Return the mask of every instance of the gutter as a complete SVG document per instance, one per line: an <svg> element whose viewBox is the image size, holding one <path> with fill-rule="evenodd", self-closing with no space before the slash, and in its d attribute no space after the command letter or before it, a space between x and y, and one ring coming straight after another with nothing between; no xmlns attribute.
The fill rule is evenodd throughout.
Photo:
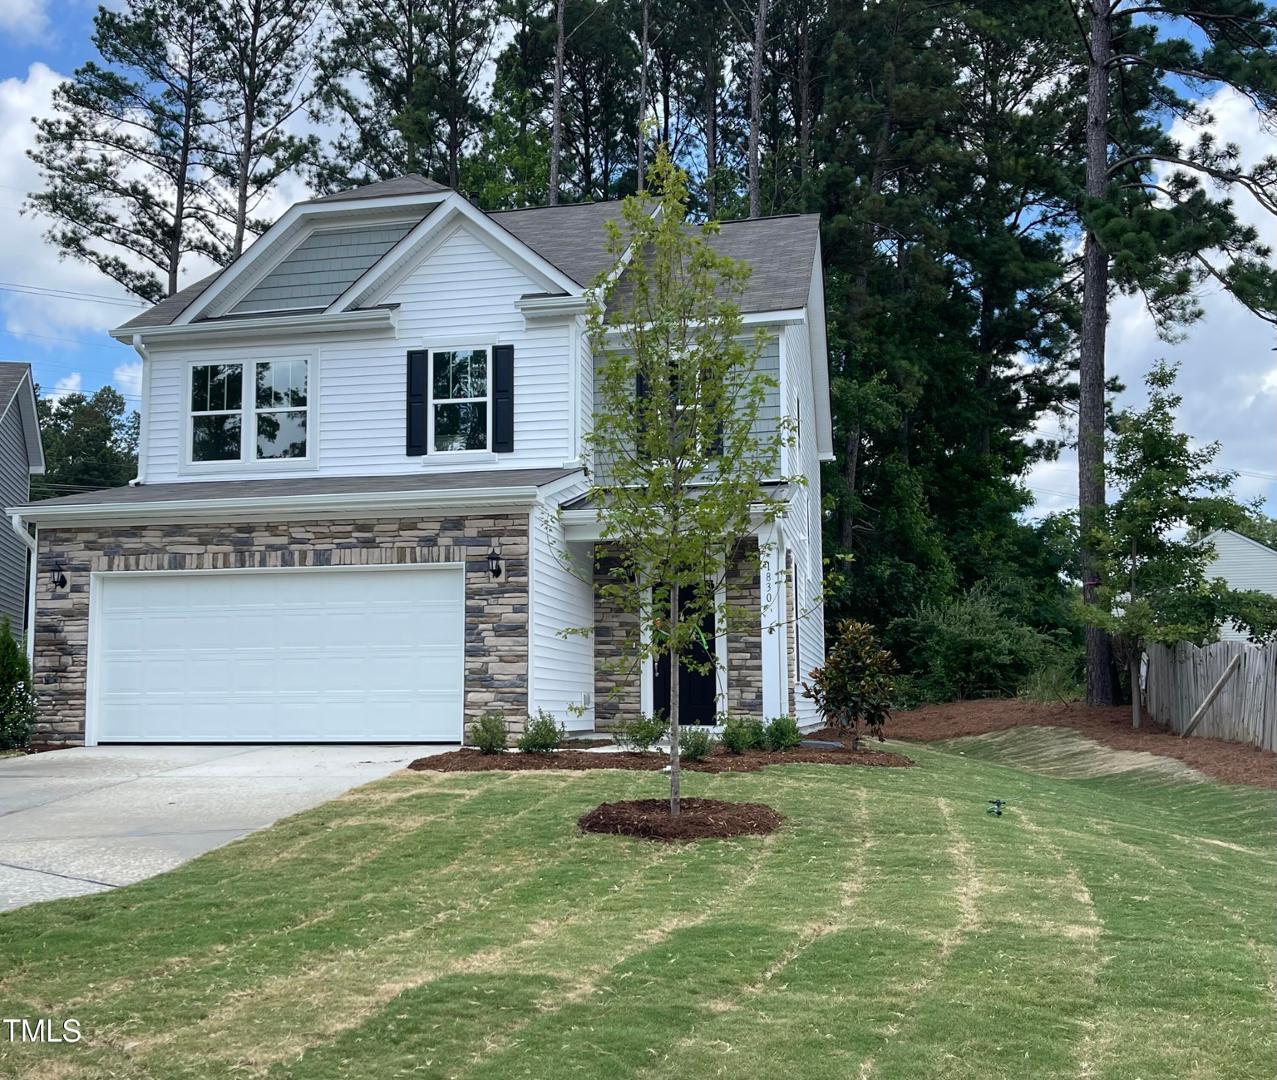
<svg viewBox="0 0 1277 1080"><path fill-rule="evenodd" d="M141 384L143 413L149 414L148 392L151 368L149 353L143 343L141 333L132 334L131 344L142 361L143 367ZM139 434L137 461L137 472L135 478L129 482L130 486L144 484L149 442L148 435L149 426L144 415Z"/></svg>
<svg viewBox="0 0 1277 1080"><path fill-rule="evenodd" d="M174 499L141 503L87 504L61 504L37 503L5 509L15 522L28 521L36 523L161 521L165 522L214 521L311 517L345 512L368 513L431 509L530 505L538 500L540 490L535 484L436 491L418 490L389 492L339 493L293 496L257 496L205 499Z"/></svg>
<svg viewBox="0 0 1277 1080"><path fill-rule="evenodd" d="M221 319L151 327L128 332L112 331L111 336L124 343L137 345L176 340L184 342L217 338L248 338L264 333L310 333L391 330L397 323L397 310L388 308L372 308L332 314L296 314L226 320Z"/></svg>

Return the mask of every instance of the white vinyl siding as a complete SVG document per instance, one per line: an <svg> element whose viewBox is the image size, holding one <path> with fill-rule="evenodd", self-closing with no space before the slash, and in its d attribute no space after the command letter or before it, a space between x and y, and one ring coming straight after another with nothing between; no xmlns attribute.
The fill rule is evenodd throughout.
<svg viewBox="0 0 1277 1080"><path fill-rule="evenodd" d="M571 458L571 380L578 360L572 354L572 319L525 321L515 304L523 294L544 291L544 283L531 280L467 225L456 227L378 302L398 304L398 331L363 337L348 334L305 338L308 349L315 342L317 368L311 379L318 410L310 424L316 470L330 475L379 475L464 467L522 468L558 467ZM479 345L514 345L514 452L479 459L446 459L406 456L406 355L409 350ZM195 351L152 346L150 356L146 476L149 483L196 478L180 467L186 414L184 394L185 367ZM199 359L239 359L247 350L239 346L222 350L200 347ZM238 466L235 476L245 478L279 475L268 463ZM268 359L268 344L247 351Z"/></svg>
<svg viewBox="0 0 1277 1080"><path fill-rule="evenodd" d="M1207 579L1222 578L1230 588L1237 590L1255 590L1277 597L1277 552L1229 530L1221 530L1209 538L1215 549L1216 557L1206 568ZM1227 641L1249 641L1248 635L1228 621L1220 630L1220 639Z"/></svg>
<svg viewBox="0 0 1277 1080"><path fill-rule="evenodd" d="M560 556L564 552L561 526L552 509L541 504L532 509L530 525L530 648L529 712L540 708L552 714L570 730L592 730L594 720L593 695L594 679L593 638L588 634L563 635L563 630L592 628L594 607L590 572L593 544L573 544L571 554L578 558L583 578L565 566ZM586 484L559 495L557 499L566 502L585 492Z"/></svg>
<svg viewBox="0 0 1277 1080"><path fill-rule="evenodd" d="M823 604L812 604L823 588L823 559L820 471L814 425L816 414L811 366L809 327L805 321L788 325L783 329L782 354L784 362L783 387L787 415L800 417L802 426L797 447L790 447L789 473L806 477L806 484L795 488L785 526L787 541L794 554L796 591L799 607L797 611L798 680L800 684L813 668L824 662L825 648ZM803 697L800 685L796 692L796 707L800 724L814 724L820 721L814 703ZM808 303L821 303L821 297L814 295Z"/></svg>

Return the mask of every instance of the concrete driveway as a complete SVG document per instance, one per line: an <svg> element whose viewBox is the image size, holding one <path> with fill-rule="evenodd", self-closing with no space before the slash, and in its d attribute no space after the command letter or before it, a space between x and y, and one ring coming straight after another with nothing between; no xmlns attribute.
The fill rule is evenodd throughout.
<svg viewBox="0 0 1277 1080"><path fill-rule="evenodd" d="M418 757L451 749L447 746L100 746L0 759L0 911L44 900L104 891L158 874L274 821L336 797L351 788L392 773Z"/></svg>

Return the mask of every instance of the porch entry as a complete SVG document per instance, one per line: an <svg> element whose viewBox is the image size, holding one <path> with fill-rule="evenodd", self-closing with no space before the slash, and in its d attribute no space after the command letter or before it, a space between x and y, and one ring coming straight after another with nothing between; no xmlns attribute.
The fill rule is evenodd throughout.
<svg viewBox="0 0 1277 1080"><path fill-rule="evenodd" d="M682 662L679 671L679 697L680 725L713 725L716 712L716 671L711 665L703 671L693 671ZM657 657L653 665L653 709L668 717L670 709L670 656L666 653ZM698 664L712 664L715 657L715 617L710 613L701 622L703 641L695 643L680 655ZM683 607L691 602L694 590L687 586L680 588L680 600Z"/></svg>

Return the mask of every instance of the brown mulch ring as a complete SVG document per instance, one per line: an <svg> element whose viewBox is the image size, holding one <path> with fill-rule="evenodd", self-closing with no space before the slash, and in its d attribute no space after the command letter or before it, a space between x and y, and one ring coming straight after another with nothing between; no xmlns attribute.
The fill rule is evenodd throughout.
<svg viewBox="0 0 1277 1080"><path fill-rule="evenodd" d="M686 841L710 838L724 838L745 835L764 835L777 830L783 818L766 804L733 802L701 798L682 798L678 817L670 815L669 799L644 799L602 804L579 818L578 825L584 831L668 841Z"/></svg>
<svg viewBox="0 0 1277 1080"><path fill-rule="evenodd" d="M893 714L886 727L886 734L893 739L933 741L983 734L1023 725L1059 726L1070 727L1101 744L1115 749L1142 751L1176 759L1209 776L1227 782L1277 789L1277 754L1244 744L1193 736L1186 740L1145 718L1140 730L1132 729L1130 707L1089 707L1079 703L1040 703L1016 699L989 699L946 703Z"/></svg>
<svg viewBox="0 0 1277 1080"><path fill-rule="evenodd" d="M469 747L415 760L407 767L412 770L454 772L621 769L644 771L661 771L668 765L668 756L662 752L595 752L567 749L546 753L527 753L509 752L487 755ZM855 752L843 749L797 748L785 751L750 750L736 756L719 747L701 761L682 760L682 769L709 773L748 772L779 764L823 764L898 767L913 766L913 760L901 754L863 748Z"/></svg>

